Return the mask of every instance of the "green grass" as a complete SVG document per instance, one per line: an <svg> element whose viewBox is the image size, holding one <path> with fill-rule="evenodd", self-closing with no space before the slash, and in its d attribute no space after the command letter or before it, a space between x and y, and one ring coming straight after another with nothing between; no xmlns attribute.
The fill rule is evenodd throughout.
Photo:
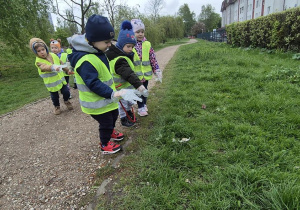
<svg viewBox="0 0 300 210"><path fill-rule="evenodd" d="M155 51L157 51L163 48L176 45L187 43L190 40L186 38L184 38L179 40L177 39L171 39L167 40L164 44L159 44L159 45L155 47Z"/></svg>
<svg viewBox="0 0 300 210"><path fill-rule="evenodd" d="M39 99L49 96L49 94L44 85L42 80L38 74L37 69L34 65L34 58L28 56L26 61L22 60L18 60L14 58L10 59L4 63L3 56L1 60L2 67L1 72L2 76L0 78L0 115L14 110ZM32 59L31 64L28 60Z"/></svg>
<svg viewBox="0 0 300 210"><path fill-rule="evenodd" d="M31 53L29 53L21 58L19 58L6 52L8 51L8 47L1 42L0 43L0 48L3 50L0 53L0 64L1 62L0 71L0 115L10 112L22 107L27 104L31 103L43 98L49 97L50 95L38 73L38 71L34 64L35 60L35 56ZM169 46L176 45L187 42L189 39L184 39L180 40L170 40L164 44L159 46L154 50L157 50ZM74 86L73 77L70 77L70 86Z"/></svg>
<svg viewBox="0 0 300 210"><path fill-rule="evenodd" d="M112 209L122 206L122 209L300 209L300 120L299 116L300 110L299 83L298 79L299 61L291 59L291 55L279 53L272 54L262 53L258 50L247 50L232 48L223 43L211 43L200 40L197 44L182 46L164 72L163 83L152 90L148 105L150 116L140 119L141 126L133 132L134 143L128 151L136 151L123 160L122 168L118 174L118 181L111 190L110 196L102 197L97 209ZM177 141L183 138L191 138L190 142L182 143ZM207 109L201 108L204 103Z"/></svg>

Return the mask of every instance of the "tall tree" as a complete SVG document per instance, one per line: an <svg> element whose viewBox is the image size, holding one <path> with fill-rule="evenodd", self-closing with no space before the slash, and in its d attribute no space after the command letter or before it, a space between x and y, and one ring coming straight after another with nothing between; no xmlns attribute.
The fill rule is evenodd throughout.
<svg viewBox="0 0 300 210"><path fill-rule="evenodd" d="M33 37L33 36L48 40L51 35L53 31L53 27L49 20L49 10L50 6L47 0L37 0L33 1L21 0L15 0L11 1L1 1L0 8L0 40L9 46L13 46L14 53L21 53L28 52L28 47L29 39Z"/></svg>
<svg viewBox="0 0 300 210"><path fill-rule="evenodd" d="M68 46L67 37L71 36L75 34L79 33L78 30L78 25L72 22L69 22L65 20L58 19L56 29L52 37L53 38L55 39L60 38L62 42L62 46ZM73 13L66 11L67 15L69 19L75 18Z"/></svg>
<svg viewBox="0 0 300 210"><path fill-rule="evenodd" d="M198 21L204 23L207 31L211 31L214 29L220 28L221 26L221 19L220 15L214 12L215 10L216 9L211 6L213 5L208 4L205 6L204 4L201 9L201 13L199 14Z"/></svg>
<svg viewBox="0 0 300 210"><path fill-rule="evenodd" d="M129 6L125 4L123 5L118 5L116 9L115 22L114 26L115 30L115 33L118 34L119 32L120 26L122 22L122 21L127 20L131 21L130 20L135 18L140 17L141 14L140 13L136 7L129 7Z"/></svg>
<svg viewBox="0 0 300 210"><path fill-rule="evenodd" d="M68 34L72 35L79 32L78 29L78 25L76 23L58 19L57 22L58 23L58 27L56 28L64 29ZM75 20L75 17L71 10L66 10L66 14L67 18L71 20Z"/></svg>
<svg viewBox="0 0 300 210"><path fill-rule="evenodd" d="M96 4L94 1L90 0L63 0L63 1L67 7L66 9L62 10L60 9L60 5L57 0L55 0L54 11L57 14L64 20L70 22L68 23L73 23L77 24L80 27L82 35L85 31L85 24L88 17L87 14L89 14L89 9L90 11L92 7L96 11L99 4ZM70 16L70 11L73 16Z"/></svg>
<svg viewBox="0 0 300 210"><path fill-rule="evenodd" d="M110 21L113 27L115 26L115 17L117 9L117 7L116 0L104 0L104 3L102 5L105 9L108 14L109 18Z"/></svg>
<svg viewBox="0 0 300 210"><path fill-rule="evenodd" d="M184 34L184 23L182 18L181 17L167 16L163 16L159 18L159 23L163 28L165 32L165 38L170 38L174 39L175 38L183 38Z"/></svg>
<svg viewBox="0 0 300 210"><path fill-rule="evenodd" d="M196 21L195 20L195 13L190 11L190 9L188 5L188 4L185 3L185 4L180 7L179 10L178 14L182 17L185 27L184 33L185 31L185 36L189 35L191 31L192 26L194 25Z"/></svg>
<svg viewBox="0 0 300 210"><path fill-rule="evenodd" d="M85 17L87 20L91 15L96 14L103 15L105 12L105 8L102 7L99 2L94 2L94 6L90 7L88 11L86 12Z"/></svg>
<svg viewBox="0 0 300 210"><path fill-rule="evenodd" d="M146 11L155 19L153 20L157 20L158 17L160 12L162 9L165 3L165 1L163 0L148 0L147 5Z"/></svg>
<svg viewBox="0 0 300 210"><path fill-rule="evenodd" d="M197 34L204 33L206 31L205 24L202 22L198 22L192 27L191 32L193 36L196 36Z"/></svg>

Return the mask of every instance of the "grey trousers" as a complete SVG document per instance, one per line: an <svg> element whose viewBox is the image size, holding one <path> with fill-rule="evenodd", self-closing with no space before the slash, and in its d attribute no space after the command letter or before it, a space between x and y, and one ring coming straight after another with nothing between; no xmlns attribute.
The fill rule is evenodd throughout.
<svg viewBox="0 0 300 210"><path fill-rule="evenodd" d="M124 107L126 110L127 111L131 111L131 108L133 104L130 102L123 99L120 99L120 101L118 104L119 104L119 107L118 107L120 118L126 117L126 114L120 103L121 102Z"/></svg>

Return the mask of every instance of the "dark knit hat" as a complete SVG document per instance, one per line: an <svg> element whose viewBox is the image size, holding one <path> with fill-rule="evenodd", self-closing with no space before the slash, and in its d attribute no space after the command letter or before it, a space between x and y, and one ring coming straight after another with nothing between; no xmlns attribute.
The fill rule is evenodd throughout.
<svg viewBox="0 0 300 210"><path fill-rule="evenodd" d="M135 35L132 29L132 25L131 25L130 21L126 20L122 22L121 27L117 41L117 42L116 46L120 49L122 50L125 44L136 44L136 40Z"/></svg>
<svg viewBox="0 0 300 210"><path fill-rule="evenodd" d="M86 35L85 34L86 39L90 42L95 42L107 40L115 38L114 37L114 30L107 17L102 16L94 14L88 18L85 29Z"/></svg>

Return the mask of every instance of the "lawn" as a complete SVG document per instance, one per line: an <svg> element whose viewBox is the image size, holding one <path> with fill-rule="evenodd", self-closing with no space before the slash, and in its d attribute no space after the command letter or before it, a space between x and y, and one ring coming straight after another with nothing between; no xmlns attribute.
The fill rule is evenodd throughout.
<svg viewBox="0 0 300 210"><path fill-rule="evenodd" d="M50 96L41 78L38 73L36 66L34 64L35 60L35 56L30 52L22 56L22 57L10 54L7 47L2 49L0 53L0 64L1 62L0 71L0 115L10 112L22 107L27 104L31 103ZM155 50L158 50L169 46L185 43L189 40L187 39L174 40L170 39L164 44L159 45ZM70 86L73 87L73 77L70 77Z"/></svg>
<svg viewBox="0 0 300 210"><path fill-rule="evenodd" d="M132 131L133 142L127 150L130 154L123 160L119 169L106 169L98 172L99 180L113 175L114 184L106 195L99 198L98 209L114 209L120 206L124 209L300 209L300 132L299 61L291 59L292 53L270 53L260 50L232 48L224 43L212 43L201 40L195 44L182 46L164 71L163 83L158 85L150 93L148 106L150 115L146 118L142 118L138 129ZM191 138L186 142L179 142L185 138Z"/></svg>

